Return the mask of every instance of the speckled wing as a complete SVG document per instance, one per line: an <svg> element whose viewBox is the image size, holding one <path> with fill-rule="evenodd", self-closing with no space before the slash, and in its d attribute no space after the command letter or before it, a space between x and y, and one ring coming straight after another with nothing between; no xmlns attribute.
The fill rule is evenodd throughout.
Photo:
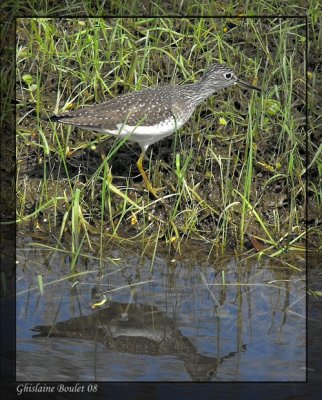
<svg viewBox="0 0 322 400"><path fill-rule="evenodd" d="M138 92L132 92L115 98L105 103L97 104L74 111L55 116L49 117L52 122L58 122L75 126L85 129L114 132L123 124L134 126L151 126L159 124L160 122L172 117L172 96L175 96L174 86L149 88Z"/></svg>

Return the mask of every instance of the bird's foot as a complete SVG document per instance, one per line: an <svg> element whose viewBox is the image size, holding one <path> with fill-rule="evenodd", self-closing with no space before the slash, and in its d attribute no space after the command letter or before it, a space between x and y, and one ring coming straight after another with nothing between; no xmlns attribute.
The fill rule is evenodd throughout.
<svg viewBox="0 0 322 400"><path fill-rule="evenodd" d="M159 199L159 197L157 193L157 192L161 191L165 189L165 187L155 188L151 186L150 181L148 185L147 182L145 182L147 190L153 195L155 199Z"/></svg>

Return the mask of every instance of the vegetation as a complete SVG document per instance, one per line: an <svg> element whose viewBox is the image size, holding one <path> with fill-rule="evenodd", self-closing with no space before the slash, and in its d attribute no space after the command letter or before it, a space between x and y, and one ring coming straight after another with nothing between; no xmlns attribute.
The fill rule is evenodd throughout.
<svg viewBox="0 0 322 400"><path fill-rule="evenodd" d="M211 244L213 249L224 251L229 245L242 250L249 244L259 252L275 256L292 249L304 250L308 221L311 246L319 246L318 228L321 215L321 193L318 183L321 178L321 149L318 145L313 96L308 98L313 114L306 125L306 78L310 87L315 88L316 71L314 62L309 63L306 77L306 17L289 18L154 18L150 17L73 19L69 18L21 18L17 20L16 62L18 107L17 168L17 219L20 224L31 220L35 229L53 232L59 241L68 233L72 236L72 253L78 253L85 242L91 248L93 236L99 235L101 246L110 238L133 240L140 239L146 245L164 243L178 251L186 240L195 239ZM220 92L202 104L188 123L172 137L154 145L145 166L155 187L163 187L159 199L151 199L135 166L140 148L129 142L43 121L43 117L66 110L90 105L130 91L161 84L182 84L195 82L202 74L205 68L215 62L226 63L244 80L261 87L261 95L236 87ZM105 153L104 161L98 153Z"/></svg>

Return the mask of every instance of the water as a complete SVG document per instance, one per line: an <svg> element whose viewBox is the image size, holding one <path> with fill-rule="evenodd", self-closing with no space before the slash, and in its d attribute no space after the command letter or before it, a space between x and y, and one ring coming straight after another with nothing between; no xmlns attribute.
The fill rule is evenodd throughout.
<svg viewBox="0 0 322 400"><path fill-rule="evenodd" d="M114 382L151 381L217 381L240 382L248 381L300 382L306 380L306 299L305 262L300 256L295 256L291 263L294 268L267 258L260 260L230 255L218 258L211 257L199 247L192 247L181 256L159 251L154 259L136 247L109 245L103 263L94 252L78 259L76 270L85 274L66 279L70 274L71 259L68 253L34 246L32 237L18 239L17 298L17 381L109 381ZM108 295L108 302L94 310L91 305L97 301L95 293ZM40 293L38 285L38 273L43 276L44 292Z"/></svg>

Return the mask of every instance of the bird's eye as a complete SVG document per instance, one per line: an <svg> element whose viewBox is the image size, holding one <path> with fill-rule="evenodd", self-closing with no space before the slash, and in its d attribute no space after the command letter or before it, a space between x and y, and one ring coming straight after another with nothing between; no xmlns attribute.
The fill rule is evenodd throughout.
<svg viewBox="0 0 322 400"><path fill-rule="evenodd" d="M224 74L224 75L227 80L230 80L233 76L233 74L231 73L228 73Z"/></svg>

